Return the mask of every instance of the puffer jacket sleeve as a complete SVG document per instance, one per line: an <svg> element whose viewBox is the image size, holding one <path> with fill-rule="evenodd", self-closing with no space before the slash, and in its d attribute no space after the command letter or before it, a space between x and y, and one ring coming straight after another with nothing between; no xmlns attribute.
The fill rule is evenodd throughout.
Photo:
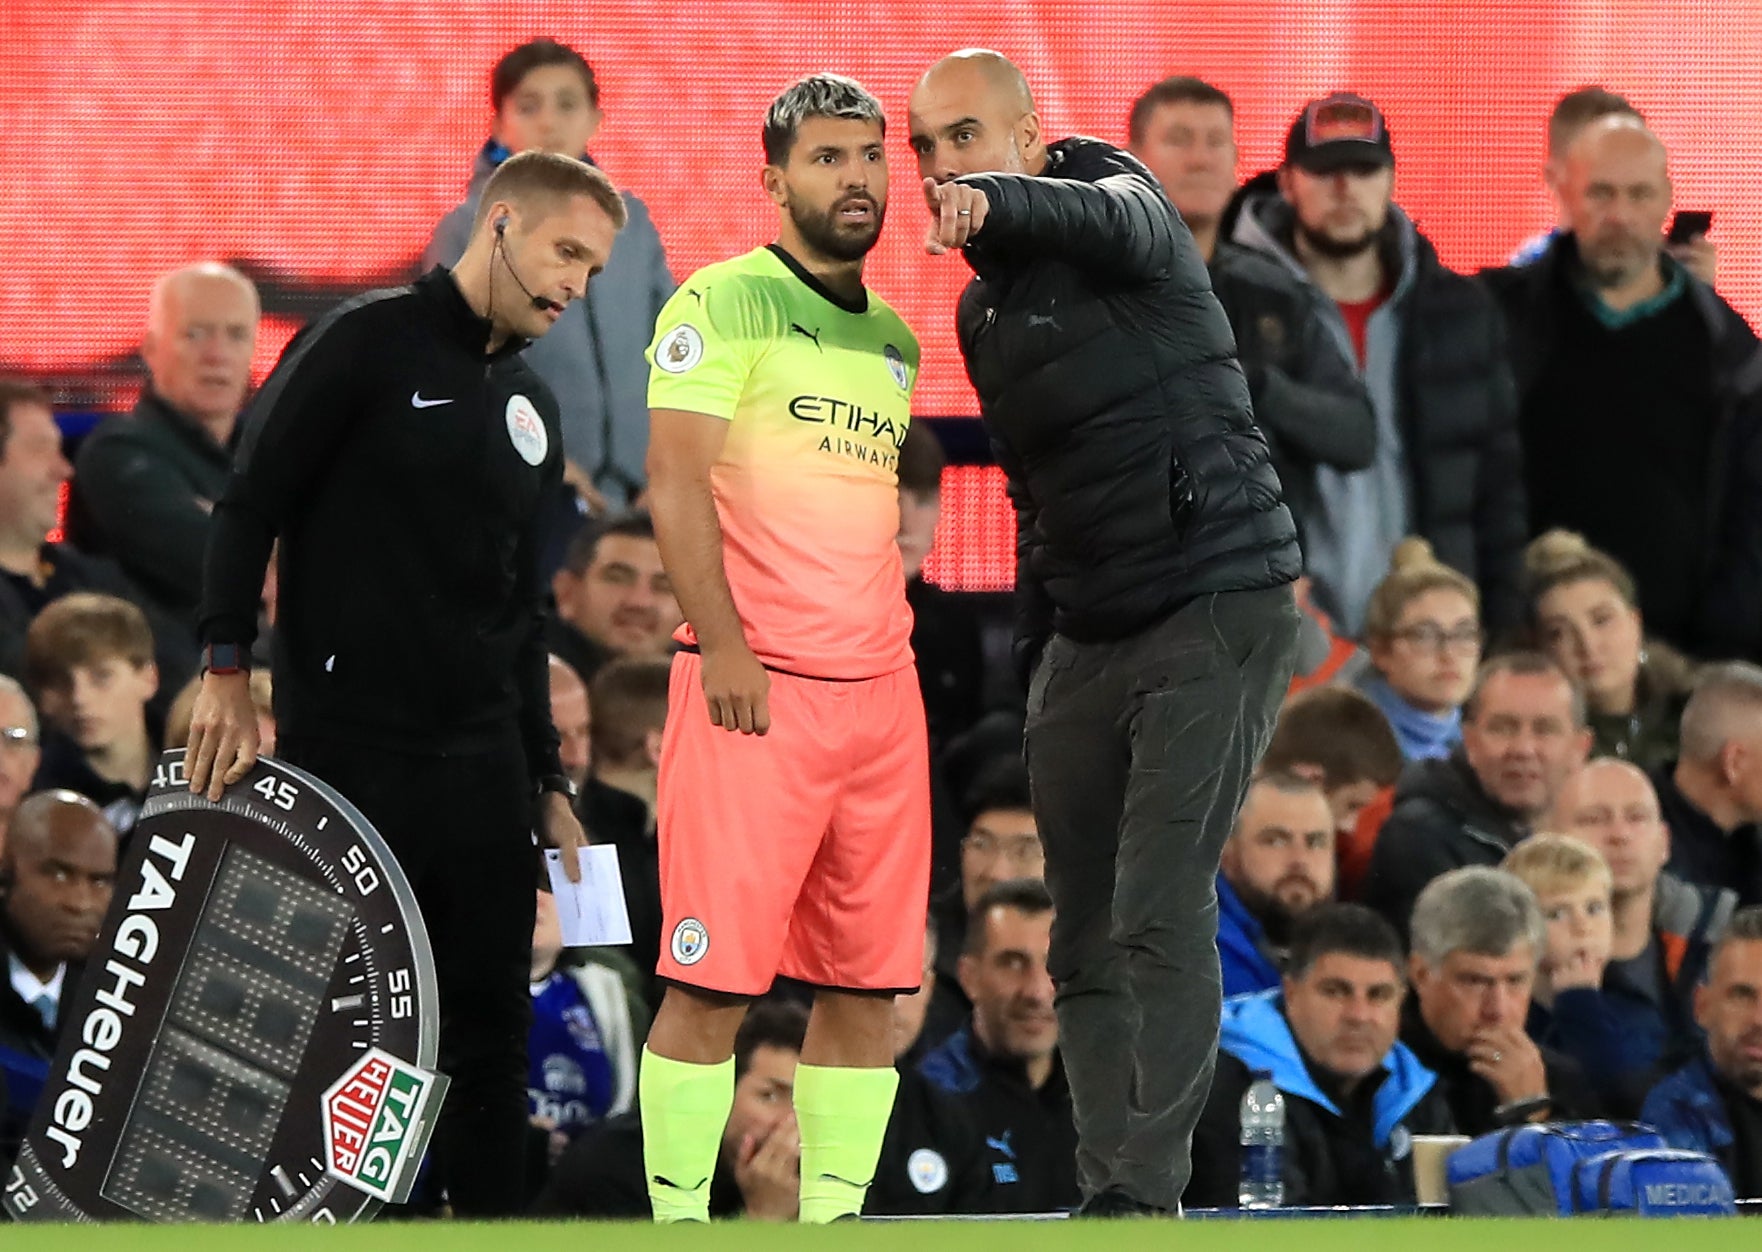
<svg viewBox="0 0 1762 1252"><path fill-rule="evenodd" d="M990 205L987 217L971 246L978 250L999 247L1079 264L1121 282L1148 282L1173 267L1177 254L1179 224L1167 199L1147 177L1118 161L1116 171L1095 181L996 173L965 175L955 181L983 191Z"/></svg>
<svg viewBox="0 0 1762 1252"><path fill-rule="evenodd" d="M1488 298L1483 314L1489 321L1495 349L1489 356L1486 384L1488 391L1488 420L1481 451L1474 511L1477 581L1483 596L1482 617L1489 630L1498 633L1517 627L1524 618L1521 575L1523 549L1530 535L1518 417L1519 406L1516 386L1505 345L1506 333L1503 318Z"/></svg>

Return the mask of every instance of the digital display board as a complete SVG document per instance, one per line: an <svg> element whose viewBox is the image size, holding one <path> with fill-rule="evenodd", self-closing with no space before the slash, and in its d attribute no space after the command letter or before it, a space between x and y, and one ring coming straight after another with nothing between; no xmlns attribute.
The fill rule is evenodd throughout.
<svg viewBox="0 0 1762 1252"><path fill-rule="evenodd" d="M181 751L164 754L119 874L110 911L64 1019L62 1043L3 1199L19 1220L143 1219L156 1222L348 1221L407 1196L447 1083L432 1071L438 1040L438 1000L431 953L413 896L394 858L360 813L320 780L267 757L217 805L187 790Z"/></svg>

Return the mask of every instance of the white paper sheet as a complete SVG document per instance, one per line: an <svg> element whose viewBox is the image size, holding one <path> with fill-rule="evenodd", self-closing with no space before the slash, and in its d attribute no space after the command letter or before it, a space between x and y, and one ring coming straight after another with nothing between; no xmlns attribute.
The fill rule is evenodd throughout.
<svg viewBox="0 0 1762 1252"><path fill-rule="evenodd" d="M581 880L578 884L568 882L558 849L545 849L545 858L561 929L565 947L619 945L631 942L632 934L622 884L616 849L610 845L592 845L579 848Z"/></svg>

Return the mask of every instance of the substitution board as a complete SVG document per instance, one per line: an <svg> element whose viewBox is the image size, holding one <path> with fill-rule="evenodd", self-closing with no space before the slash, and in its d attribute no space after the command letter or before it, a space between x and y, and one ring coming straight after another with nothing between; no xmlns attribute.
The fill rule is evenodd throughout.
<svg viewBox="0 0 1762 1252"><path fill-rule="evenodd" d="M117 877L113 900L74 997L63 1008L62 1040L2 1201L17 1220L191 1222L352 1221L408 1197L447 1082L437 1073L438 999L432 955L412 891L392 854L364 817L337 792L303 771L266 757L217 804L189 792L181 750L164 754Z"/></svg>

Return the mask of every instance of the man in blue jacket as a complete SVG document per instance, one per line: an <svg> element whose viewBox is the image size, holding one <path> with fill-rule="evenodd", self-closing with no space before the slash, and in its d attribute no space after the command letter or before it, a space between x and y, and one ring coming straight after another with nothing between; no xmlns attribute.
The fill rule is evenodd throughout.
<svg viewBox="0 0 1762 1252"><path fill-rule="evenodd" d="M1310 909L1334 898L1336 874L1334 818L1320 783L1289 772L1269 772L1259 775L1249 788L1233 832L1222 851L1218 881L1218 949L1225 997L1274 990L1280 985L1280 966L1294 923Z"/></svg>
<svg viewBox="0 0 1762 1252"><path fill-rule="evenodd" d="M1711 1153L1724 1164L1739 1198L1762 1198L1762 905L1737 911L1714 950L1707 982L1697 990L1695 1012L1708 1040L1705 1054L1655 1087L1643 1106L1642 1120L1657 1127L1672 1147Z"/></svg>
<svg viewBox="0 0 1762 1252"><path fill-rule="evenodd" d="M1238 1198L1240 1101L1257 1073L1268 1072L1285 1099L1284 1202L1288 1205L1359 1205L1415 1202L1410 1136L1453 1133L1452 1115L1434 1076L1397 1037L1405 988L1402 946L1392 927L1376 913L1355 904L1323 904L1307 912L1296 925L1282 989L1225 1003L1216 1073L1194 1140L1194 1172L1184 1198L1189 1206L1233 1206Z"/></svg>

